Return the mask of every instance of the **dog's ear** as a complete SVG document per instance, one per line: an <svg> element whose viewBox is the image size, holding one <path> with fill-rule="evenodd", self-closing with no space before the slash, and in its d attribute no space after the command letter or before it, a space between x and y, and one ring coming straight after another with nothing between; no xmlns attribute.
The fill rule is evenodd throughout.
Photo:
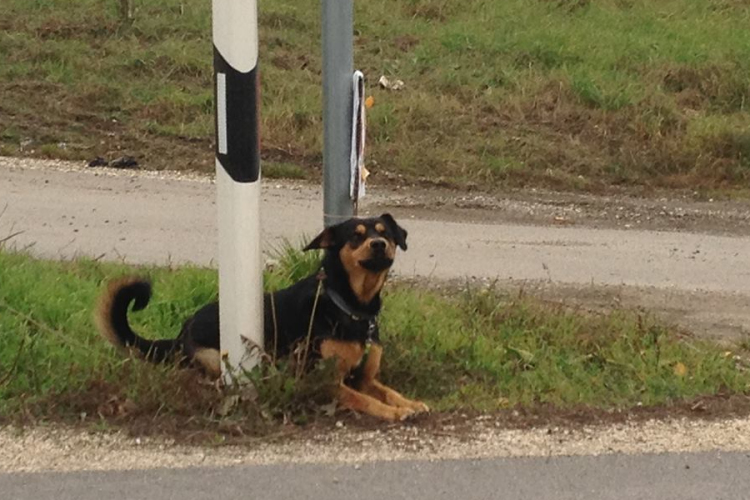
<svg viewBox="0 0 750 500"><path fill-rule="evenodd" d="M389 213L384 213L380 217L388 226L391 231L394 235L394 239L396 244L403 250L407 250L406 237L407 239L407 231L401 227Z"/></svg>
<svg viewBox="0 0 750 500"><path fill-rule="evenodd" d="M326 249L331 247L336 244L335 233L335 227L327 227L302 250L305 251L316 249Z"/></svg>

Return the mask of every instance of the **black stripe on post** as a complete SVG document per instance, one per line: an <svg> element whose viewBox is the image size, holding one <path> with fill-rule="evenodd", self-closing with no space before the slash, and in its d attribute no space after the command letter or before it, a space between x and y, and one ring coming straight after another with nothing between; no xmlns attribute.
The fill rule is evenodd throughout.
<svg viewBox="0 0 750 500"><path fill-rule="evenodd" d="M259 83L257 66L247 73L238 72L224 58L214 46L215 95L214 110L216 137L216 157L231 178L237 182L254 182L258 180L260 172L260 139L258 131L259 117ZM219 75L223 75L225 93L224 112L220 114ZM224 138L220 137L222 129L225 134ZM224 123L218 122L224 118Z"/></svg>

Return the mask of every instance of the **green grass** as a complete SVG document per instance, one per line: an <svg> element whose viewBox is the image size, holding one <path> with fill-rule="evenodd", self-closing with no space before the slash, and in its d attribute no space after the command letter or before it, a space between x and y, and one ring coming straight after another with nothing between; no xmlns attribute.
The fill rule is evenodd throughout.
<svg viewBox="0 0 750 500"><path fill-rule="evenodd" d="M509 297L487 289L464 293L459 297L447 298L420 290L398 289L388 295L388 310L383 319L388 341L388 355L384 369L388 378L411 381L415 391L427 396L436 408L444 410L471 409L488 410L519 406L530 409L542 404L560 408L589 407L625 409L640 405L661 405L724 391L743 393L749 389L750 377L727 352L709 344L685 337L647 316L628 311L617 311L602 315L545 304L528 297Z"/></svg>
<svg viewBox="0 0 750 500"><path fill-rule="evenodd" d="M369 111L368 161L376 183L392 178L465 187L541 186L559 189L604 190L622 186L704 189L742 189L749 179L747 102L749 94L750 5L736 0L532 0L374 0L355 3L355 61L366 74L376 106ZM0 15L0 152L12 154L83 159L134 154L148 167L212 170L212 82L209 2L201 0L133 0L134 19L122 19L117 0L5 0ZM283 0L260 3L263 154L272 175L314 178L319 174L322 147L319 6L306 0ZM407 86L396 93L376 88L380 74L400 78Z"/></svg>
<svg viewBox="0 0 750 500"><path fill-rule="evenodd" d="M750 389L750 376L744 363L717 346L682 335L640 314L624 311L601 315L547 305L530 297L504 295L490 288L447 295L402 284L388 285L381 322L385 352L383 379L413 397L423 399L438 411L496 411L511 407L533 411L538 408L627 408L678 403L702 396L744 394ZM76 420L114 422L167 422L175 428L262 432L283 416L302 423L319 414L330 396L320 388L330 381L330 366L323 366L308 377L297 378L286 361L254 371L255 391L230 387L221 393L193 372L124 358L96 335L91 319L94 302L105 281L128 273L151 277L155 285L155 298L145 311L131 315L134 328L148 337L174 337L186 317L216 296L216 271L196 268L136 268L87 260L56 262L38 260L22 254L0 251L0 416L0 420L23 419ZM315 270L318 256L286 248L266 277L266 288L282 287Z"/></svg>

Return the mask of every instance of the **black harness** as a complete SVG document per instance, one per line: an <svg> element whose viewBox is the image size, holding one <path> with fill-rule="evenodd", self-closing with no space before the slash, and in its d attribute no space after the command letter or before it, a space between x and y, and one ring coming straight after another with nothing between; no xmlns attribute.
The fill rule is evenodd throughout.
<svg viewBox="0 0 750 500"><path fill-rule="evenodd" d="M371 346L374 341L377 330L377 314L371 314L356 310L351 307L338 292L328 287L323 287L322 294L328 297L334 305L352 321L358 323L367 322L366 338L363 342L364 352L362 359L355 369L365 365L370 352ZM318 279L324 282L326 278L325 270L321 269L321 271L318 275Z"/></svg>

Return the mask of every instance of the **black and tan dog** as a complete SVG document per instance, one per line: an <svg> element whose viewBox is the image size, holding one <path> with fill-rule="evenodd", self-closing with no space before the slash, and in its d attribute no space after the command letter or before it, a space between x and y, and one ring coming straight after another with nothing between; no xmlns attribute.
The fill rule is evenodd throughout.
<svg viewBox="0 0 750 500"><path fill-rule="evenodd" d="M377 380L382 355L377 320L381 307L380 293L394 260L397 246L405 250L407 233L388 213L376 218L352 219L326 229L304 249L325 249L320 271L286 288L264 297L265 351L280 357L286 356L307 337L312 316L311 345L311 361L321 358L336 358L338 381L338 401L344 407L388 420L401 420L414 413L428 411L427 405L406 398ZM177 339L151 341L138 336L129 326L127 314L131 302L135 311L143 309L151 297L151 288L148 282L134 277L111 282L101 298L96 314L96 321L102 335L117 347L134 350L150 361L159 362L182 360L201 367L212 376L220 375L219 328L218 302L208 304L185 322Z"/></svg>

